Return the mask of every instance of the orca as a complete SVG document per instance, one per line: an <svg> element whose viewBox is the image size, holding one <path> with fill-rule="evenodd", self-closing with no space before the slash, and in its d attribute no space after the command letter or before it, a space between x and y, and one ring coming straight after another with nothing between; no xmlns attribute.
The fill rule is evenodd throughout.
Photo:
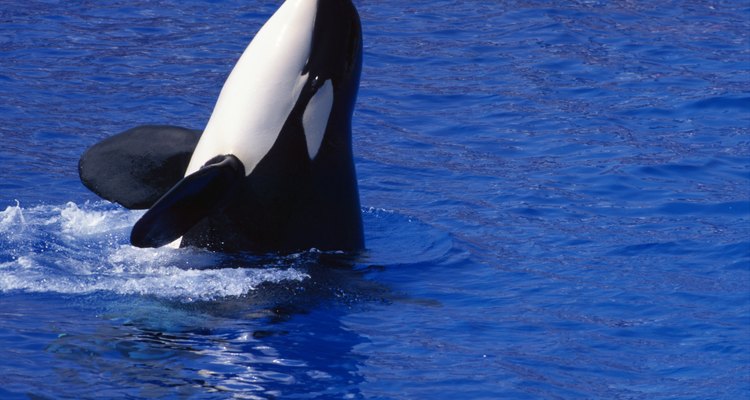
<svg viewBox="0 0 750 400"><path fill-rule="evenodd" d="M103 198L131 209L148 209L131 230L131 244L138 247L160 247L171 243L229 252L290 252L311 249L355 252L364 248L362 220L352 146L351 120L359 85L362 61L362 36L359 16L351 0L286 0L262 27L244 51L226 80L205 129L200 131L173 126L146 125L133 128L99 142L86 150L79 161L79 175L84 185Z"/></svg>

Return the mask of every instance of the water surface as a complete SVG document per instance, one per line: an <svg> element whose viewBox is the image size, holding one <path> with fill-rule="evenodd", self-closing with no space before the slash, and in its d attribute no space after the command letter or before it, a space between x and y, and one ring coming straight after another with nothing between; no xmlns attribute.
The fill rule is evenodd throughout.
<svg viewBox="0 0 750 400"><path fill-rule="evenodd" d="M142 123L163 123L199 128L205 125L225 77L251 37L279 4L259 1L89 2L27 1L0 5L0 163L0 347L0 398L178 398L571 399L736 399L750 396L750 208L750 7L737 1L671 2L356 1L363 21L365 48L362 84L354 118L354 140L368 250L356 260L312 251L290 255L223 255L196 249L137 249L128 245L129 229L141 214L99 200L77 181L77 160L83 150L101 139Z"/></svg>

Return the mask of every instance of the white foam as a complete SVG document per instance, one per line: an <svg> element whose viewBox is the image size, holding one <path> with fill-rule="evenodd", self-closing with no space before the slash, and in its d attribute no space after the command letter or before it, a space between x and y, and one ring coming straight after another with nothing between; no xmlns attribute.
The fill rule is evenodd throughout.
<svg viewBox="0 0 750 400"><path fill-rule="evenodd" d="M18 201L16 199L16 206L9 206L2 212L0 212L0 233L4 233L12 231L21 231L25 228L26 222L24 217L23 212Z"/></svg>
<svg viewBox="0 0 750 400"><path fill-rule="evenodd" d="M82 210L74 203L68 202L65 207L61 210L60 215L61 228L63 232L77 236L98 234L112 229L110 224L105 223L107 217L105 212L97 211L91 211L87 212Z"/></svg>
<svg viewBox="0 0 750 400"><path fill-rule="evenodd" d="M102 291L120 294L147 295L184 301L207 300L230 296L241 296L256 289L260 284L287 281L300 281L307 278L306 274L293 267L253 265L260 268L214 268L225 260L221 254L192 249L140 249L128 245L129 230L142 213L129 211L104 202L80 205L68 203L63 206L41 206L25 209L18 205L8 207L0 213L0 292L16 291L84 294Z"/></svg>

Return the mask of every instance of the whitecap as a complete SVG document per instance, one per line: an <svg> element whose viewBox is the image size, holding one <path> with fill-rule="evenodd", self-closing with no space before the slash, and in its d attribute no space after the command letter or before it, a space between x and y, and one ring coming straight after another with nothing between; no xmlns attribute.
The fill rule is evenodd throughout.
<svg viewBox="0 0 750 400"><path fill-rule="evenodd" d="M276 262L271 265L245 260L252 268L239 268L237 263L227 263L224 255L197 249L142 249L129 246L128 235L133 223L142 215L142 211L130 211L106 202L78 204L70 202L62 206L38 206L25 209L18 204L7 207L0 215L0 292L16 291L79 294L106 292L124 295L145 295L180 301L212 300L224 297L241 296L255 290L262 284L289 281L301 281L309 277L301 268Z"/></svg>
<svg viewBox="0 0 750 400"><path fill-rule="evenodd" d="M21 231L26 227L26 222L19 202L16 199L16 206L8 206L4 211L0 212L0 233L6 233L16 231Z"/></svg>

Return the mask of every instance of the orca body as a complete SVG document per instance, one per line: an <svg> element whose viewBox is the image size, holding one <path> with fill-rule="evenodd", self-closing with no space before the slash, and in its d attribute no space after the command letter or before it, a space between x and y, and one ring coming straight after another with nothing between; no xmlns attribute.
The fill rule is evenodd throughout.
<svg viewBox="0 0 750 400"><path fill-rule="evenodd" d="M238 61L222 89L213 112L202 134L184 128L161 126L144 126L132 129L98 143L84 153L79 163L79 172L83 183L100 196L129 208L149 208L131 232L131 244L140 247L159 247L179 240L181 246L195 246L224 251L285 252L308 249L356 251L364 247L360 205L351 142L351 119L359 84L362 50L360 20L351 0L287 0L259 31Z"/></svg>

